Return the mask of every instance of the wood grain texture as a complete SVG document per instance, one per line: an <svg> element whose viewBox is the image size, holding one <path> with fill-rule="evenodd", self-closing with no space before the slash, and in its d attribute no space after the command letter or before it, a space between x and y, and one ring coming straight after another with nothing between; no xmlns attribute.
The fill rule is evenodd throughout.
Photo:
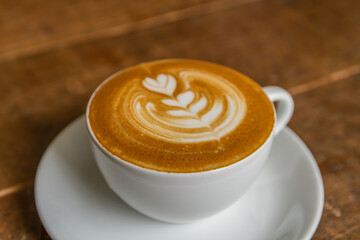
<svg viewBox="0 0 360 240"><path fill-rule="evenodd" d="M75 40L83 40L102 29L138 21L173 11L179 10L210 1L208 0L161 1L153 0L142 0L138 1L124 0L120 1L108 0L98 1L94 0L64 1L49 1L37 0L31 1L22 0L18 1L2 1L0 4L0 37L0 60L15 58L20 55L39 50L53 48L58 45L70 44Z"/></svg>
<svg viewBox="0 0 360 240"><path fill-rule="evenodd" d="M36 240L41 239L41 236L45 236L47 235L44 231L38 217L34 201L33 191L31 187L25 189L19 193L0 199L0 236L2 240Z"/></svg>
<svg viewBox="0 0 360 240"><path fill-rule="evenodd" d="M323 218L314 239L359 239L360 226L359 205L359 154L357 146L359 142L359 97L360 31L356 24L360 21L360 1L350 1L322 0L315 3L309 0L267 1L248 1L232 0L208 2L192 0L161 3L154 1L122 1L106 0L101 3L94 1L50 2L38 0L30 2L21 1L16 4L10 1L0 2L0 85L0 239L19 239L26 234L26 239L37 239L46 237L35 211L29 210L34 204L31 191L26 184L33 181L40 157L50 142L63 127L84 112L88 98L97 85L113 72L140 62L163 58L194 58L220 63L236 69L252 77L262 85L279 85L295 94L296 109L291 125L310 147L318 161L324 177L326 200ZM46 46L27 52L21 50L35 45ZM75 36L83 36L80 41L65 42ZM118 29L126 25L126 32ZM112 29L110 34L104 34L108 29ZM31 224L25 222L26 217Z"/></svg>
<svg viewBox="0 0 360 240"><path fill-rule="evenodd" d="M313 239L360 239L360 228L359 224L360 216L360 150L359 146L360 138L360 104L359 100L360 92L360 74L344 81L339 82L311 91L295 96L295 100L296 110L290 125L307 144L314 155L318 163L323 176L325 191L325 203L323 215L320 225Z"/></svg>

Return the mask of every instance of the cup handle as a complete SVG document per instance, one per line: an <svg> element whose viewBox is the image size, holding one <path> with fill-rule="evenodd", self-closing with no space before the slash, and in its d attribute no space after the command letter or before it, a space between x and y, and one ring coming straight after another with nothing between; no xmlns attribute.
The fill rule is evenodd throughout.
<svg viewBox="0 0 360 240"><path fill-rule="evenodd" d="M293 99L289 93L285 90L279 87L273 86L268 86L263 88L264 91L272 103L277 102L276 115L276 121L275 125L274 130L275 135L277 135L287 124L291 118L294 110L294 103Z"/></svg>

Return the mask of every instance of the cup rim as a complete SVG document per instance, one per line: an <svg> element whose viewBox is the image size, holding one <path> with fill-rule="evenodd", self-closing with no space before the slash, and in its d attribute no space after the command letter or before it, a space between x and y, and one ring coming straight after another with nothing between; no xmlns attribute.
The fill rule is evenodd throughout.
<svg viewBox="0 0 360 240"><path fill-rule="evenodd" d="M89 118L90 106L94 97L101 87L114 77L124 71L134 66L134 65L122 69L112 74L108 77L101 83L97 87L93 92L87 104L86 111L86 122L87 130L90 136L92 141L100 151L106 155L110 159L117 164L124 165L130 168L135 170L142 171L148 174L154 174L160 176L196 176L214 173L222 172L228 170L237 166L243 165L248 163L250 158L262 151L268 144L274 136L274 131L277 119L276 115L276 111L274 105L265 92L264 93L268 99L272 104L275 121L274 121L271 132L267 137L263 144L248 156L240 160L229 165L218 168L203 171L193 172L170 172L160 171L143 167L124 160L112 153L103 146L99 141L92 130ZM250 78L244 74L235 70L230 68L230 69L239 73L254 82L262 89L260 85ZM177 58L171 59L161 59L164 60L176 60ZM185 59L188 60L201 61L203 60ZM157 61L162 61L160 60L154 60ZM215 62L211 64L216 64Z"/></svg>

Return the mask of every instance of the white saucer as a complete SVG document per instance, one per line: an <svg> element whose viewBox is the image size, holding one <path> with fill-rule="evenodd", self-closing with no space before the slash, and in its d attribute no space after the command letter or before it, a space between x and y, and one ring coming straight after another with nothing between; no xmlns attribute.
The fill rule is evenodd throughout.
<svg viewBox="0 0 360 240"><path fill-rule="evenodd" d="M84 117L80 117L62 131L50 145L43 156L37 172L35 184L35 193L36 205L42 222L47 231L53 239L65 240L120 239L175 239L223 240L232 239L264 239L268 240L275 239L310 239L316 229L320 219L323 207L324 193L321 175L317 165L311 153L299 137L288 128L284 130L275 138L268 162L260 176L249 191L234 205L217 215L202 221L192 224L168 224L147 218L129 207L108 188L99 171L93 159L88 140Z"/></svg>

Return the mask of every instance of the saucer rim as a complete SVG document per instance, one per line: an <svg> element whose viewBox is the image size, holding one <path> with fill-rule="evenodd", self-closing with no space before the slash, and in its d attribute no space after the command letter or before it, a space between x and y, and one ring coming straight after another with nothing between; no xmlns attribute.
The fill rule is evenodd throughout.
<svg viewBox="0 0 360 240"><path fill-rule="evenodd" d="M310 164L311 164L311 172L312 170L316 179L317 197L318 201L317 201L316 205L319 205L316 208L316 213L308 230L303 239L311 239L317 229L320 222L323 211L324 203L325 192L324 191L324 186L321 172L318 165L316 160L312 153L303 140L291 129L287 126L282 130L285 131L287 135L293 139L296 143L303 151L308 159Z"/></svg>
<svg viewBox="0 0 360 240"><path fill-rule="evenodd" d="M307 146L304 142L293 130L286 126L283 130L287 136L291 138L302 151L305 155L307 159L311 166L311 170L316 180L316 189L317 194L316 198L317 200L314 204L316 207L316 213L315 213L309 228L304 232L302 239L311 239L319 225L323 211L324 203L324 186L322 177L321 172L317 163L313 155ZM44 164L47 154L57 141L60 138L71 128L79 122L83 121L83 124L86 124L85 119L85 113L72 121L62 129L50 143L47 147L42 156L39 163L37 168L36 173L34 184L34 196L36 209L42 224L48 234L52 239L56 239L55 234L52 227L48 223L42 208L40 207L39 198L40 193L39 192L39 176ZM275 141L276 136L274 136Z"/></svg>

